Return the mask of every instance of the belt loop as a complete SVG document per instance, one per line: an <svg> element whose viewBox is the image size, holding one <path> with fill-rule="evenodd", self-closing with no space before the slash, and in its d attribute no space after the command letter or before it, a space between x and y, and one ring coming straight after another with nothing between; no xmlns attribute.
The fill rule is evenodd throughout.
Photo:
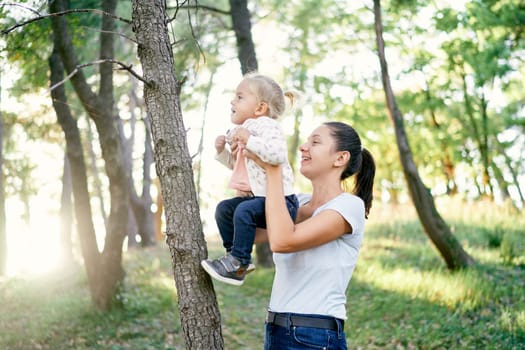
<svg viewBox="0 0 525 350"><path fill-rule="evenodd" d="M286 316L286 329L287 335L290 335L291 331L292 322L291 317L291 313L287 313Z"/></svg>
<svg viewBox="0 0 525 350"><path fill-rule="evenodd" d="M344 327L342 326L342 322L337 318L335 318L335 321L337 325L338 331L338 338L341 339L343 335L344 331Z"/></svg>

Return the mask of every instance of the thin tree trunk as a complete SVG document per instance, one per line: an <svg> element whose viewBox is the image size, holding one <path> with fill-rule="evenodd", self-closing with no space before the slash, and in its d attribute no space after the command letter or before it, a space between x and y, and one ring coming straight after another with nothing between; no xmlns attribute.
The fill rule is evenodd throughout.
<svg viewBox="0 0 525 350"><path fill-rule="evenodd" d="M138 195L133 179L133 163L132 156L135 139L137 115L135 111L137 107L142 112L142 103L136 94L137 84L136 79L132 79L132 88L129 93L130 105L130 122L131 136L126 140L124 136L122 121L119 122L119 129L123 145L126 145L125 150L125 159L130 181L130 205L134 218L133 222L134 226L130 226L129 234L138 234L141 238L141 247L150 246L155 243L154 234L153 214L151 210L152 199L149 191L151 186L150 166L153 161L153 157L151 147L151 137L147 126L145 123L145 146L143 158L143 165L141 195Z"/></svg>
<svg viewBox="0 0 525 350"><path fill-rule="evenodd" d="M61 245L62 257L66 264L73 262L73 248L72 239L73 217L72 188L72 182L70 164L66 149L64 160L62 183L61 206L60 213L61 211L61 237L60 241Z"/></svg>
<svg viewBox="0 0 525 350"><path fill-rule="evenodd" d="M132 0L132 20L138 46L138 55L141 61L145 78L144 97L151 123L156 168L160 183L165 206L167 244L170 248L175 282L178 294L179 310L182 328L187 349L223 349L224 345L221 330L219 310L211 279L200 266L200 261L208 256L201 223L193 176L191 160L187 146L186 136L180 104L179 94L181 87L175 75L173 54L167 26L166 3L162 0L152 0L148 1Z"/></svg>
<svg viewBox="0 0 525 350"><path fill-rule="evenodd" d="M518 193L519 199L523 205L524 203L525 205L525 199L522 188L521 188L524 184L519 182L518 175L515 169L512 165L512 161L510 157L506 154L504 150L503 149L499 152L504 156L506 165L512 177L514 186L515 186ZM503 148L499 142L499 147Z"/></svg>
<svg viewBox="0 0 525 350"><path fill-rule="evenodd" d="M73 196L74 196L74 207L81 250L84 261L90 261L85 265L89 288L92 296L95 294L96 274L99 269L98 262L98 258L99 254L96 241L89 196L85 163L79 129L76 121L71 114L66 97L64 85L60 85L51 91L51 95L57 119L65 135L67 156L70 164ZM59 82L63 79L64 73L62 63L55 45L49 60L50 72L50 85L52 86Z"/></svg>
<svg viewBox="0 0 525 350"><path fill-rule="evenodd" d="M489 168L491 163L491 158L489 154L490 149L489 144L488 118L487 109L487 102L485 98L484 94L482 94L480 104L481 115L482 143L480 147L480 152L482 157L483 171L483 185L488 188L488 192L492 200L494 200L494 191L491 183L490 178Z"/></svg>
<svg viewBox="0 0 525 350"><path fill-rule="evenodd" d="M100 212L102 217L105 230L108 226L108 218L107 211L105 207L105 202L102 189L102 185L99 172L97 165L97 157L93 148L93 138L92 122L88 116L86 121L87 125L87 133L88 135L86 143L87 143L87 151L89 158L90 169L93 183L94 191L98 199L99 207Z"/></svg>
<svg viewBox="0 0 525 350"><path fill-rule="evenodd" d="M258 70L258 63L256 57L254 45L251 32L251 15L248 9L247 0L230 0L230 7L233 29L235 33L238 51L238 56L241 66L241 71L243 75L249 72Z"/></svg>
<svg viewBox="0 0 525 350"><path fill-rule="evenodd" d="M416 166L413 160L412 154L404 127L403 117L397 105L390 81L384 46L381 15L380 0L374 0L374 12L377 46L381 69L381 76L386 98L387 107L395 129L397 143L399 150L401 162L411 197L415 206L421 222L428 236L441 254L445 261L449 269L457 269L469 266L474 263L473 258L468 255L452 234L448 226L438 213L432 196L429 190L423 183L420 177Z"/></svg>
<svg viewBox="0 0 525 350"><path fill-rule="evenodd" d="M487 186L490 185L488 170L488 150L485 120L482 120L482 125L481 132L474 117L474 111L467 87L466 74L462 72L462 78L465 109L465 113L468 118L473 134L474 139L477 144L482 160L483 170L482 172L481 185L476 181L477 188L479 189L480 195L489 197L493 199L492 189Z"/></svg>
<svg viewBox="0 0 525 350"><path fill-rule="evenodd" d="M145 112L144 120L145 137L144 144L143 167L143 176L140 212L144 214L139 223L139 230L142 232L143 246L148 245L154 245L156 242L156 231L154 218L154 214L151 209L153 201L151 194L152 179L151 176L151 165L154 164L154 156L152 146L150 121L147 113Z"/></svg>
<svg viewBox="0 0 525 350"><path fill-rule="evenodd" d="M447 194L452 195L457 193L457 186L455 182L455 166L450 157L448 153L448 146L446 142L441 139L439 139L440 148L442 153L441 158L441 162L446 182ZM431 106L429 109L432 127L439 130L442 128L436 117L435 108L432 103L431 99L430 84L425 80L426 89L424 91L425 95L425 99L429 106Z"/></svg>

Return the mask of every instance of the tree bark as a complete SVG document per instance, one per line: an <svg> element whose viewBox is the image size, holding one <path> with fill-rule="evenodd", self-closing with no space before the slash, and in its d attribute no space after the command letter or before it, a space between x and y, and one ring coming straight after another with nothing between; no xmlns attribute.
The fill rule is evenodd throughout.
<svg viewBox="0 0 525 350"><path fill-rule="evenodd" d="M390 81L384 47L381 13L380 0L374 0L374 12L376 36L378 53L381 69L381 76L386 98L387 107L395 129L396 138L404 173L412 200L416 208L418 215L426 233L441 254L449 269L457 269L467 267L475 262L473 258L465 252L460 244L452 234L448 226L438 213L432 196L429 190L423 183L420 177L416 166L413 160L412 154L404 127L404 123L402 115L397 105Z"/></svg>
<svg viewBox="0 0 525 350"><path fill-rule="evenodd" d="M127 233L129 202L129 186L128 177L123 161L123 154L116 122L115 108L113 93L113 68L111 63L102 63L99 70L100 74L100 82L98 95L92 91L82 71L79 71L71 77L71 82L80 101L90 117L95 123L99 137L102 153L105 163L105 170L109 180L109 189L111 201L111 206L103 253L97 262L84 257L86 265L99 266L92 292L92 298L96 307L102 310L107 310L115 303L119 285L123 279L124 273L122 266L122 245ZM62 16L52 16L51 21L56 44L66 71L70 73L74 71L78 65L78 60L75 54L66 19ZM107 16L102 16L101 23L100 46L100 59L113 58L113 42L114 18ZM54 0L49 2L50 13L67 10L67 0ZM116 0L103 0L101 5L104 12L115 14Z"/></svg>
<svg viewBox="0 0 525 350"><path fill-rule="evenodd" d="M180 86L174 71L174 60L167 27L168 21L164 0L143 1L133 0L132 7L132 20L138 46L138 55L141 61L145 79L144 96L151 123L156 169L160 182L165 208L167 243L171 252L175 282L178 294L180 318L187 349L220 349L224 347L221 330L219 310L211 279L200 266L200 261L208 256L201 223L190 157L187 145L179 97Z"/></svg>

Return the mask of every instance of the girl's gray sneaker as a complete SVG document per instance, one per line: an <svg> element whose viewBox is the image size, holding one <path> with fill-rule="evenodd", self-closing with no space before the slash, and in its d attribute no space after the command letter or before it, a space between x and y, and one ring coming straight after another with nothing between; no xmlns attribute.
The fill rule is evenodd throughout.
<svg viewBox="0 0 525 350"><path fill-rule="evenodd" d="M240 261L229 253L226 254L226 255L220 258L213 260L208 259L201 261L201 265L210 276L222 282L238 286L243 284L245 275L255 269L254 264L242 265Z"/></svg>

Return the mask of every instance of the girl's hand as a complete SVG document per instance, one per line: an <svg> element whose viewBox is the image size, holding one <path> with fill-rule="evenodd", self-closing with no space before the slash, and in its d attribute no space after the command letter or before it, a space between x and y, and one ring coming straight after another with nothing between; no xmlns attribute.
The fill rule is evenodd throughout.
<svg viewBox="0 0 525 350"><path fill-rule="evenodd" d="M224 135L220 135L216 138L215 142L215 146L217 153L218 154L222 153L223 149L224 150L226 142L226 136Z"/></svg>

